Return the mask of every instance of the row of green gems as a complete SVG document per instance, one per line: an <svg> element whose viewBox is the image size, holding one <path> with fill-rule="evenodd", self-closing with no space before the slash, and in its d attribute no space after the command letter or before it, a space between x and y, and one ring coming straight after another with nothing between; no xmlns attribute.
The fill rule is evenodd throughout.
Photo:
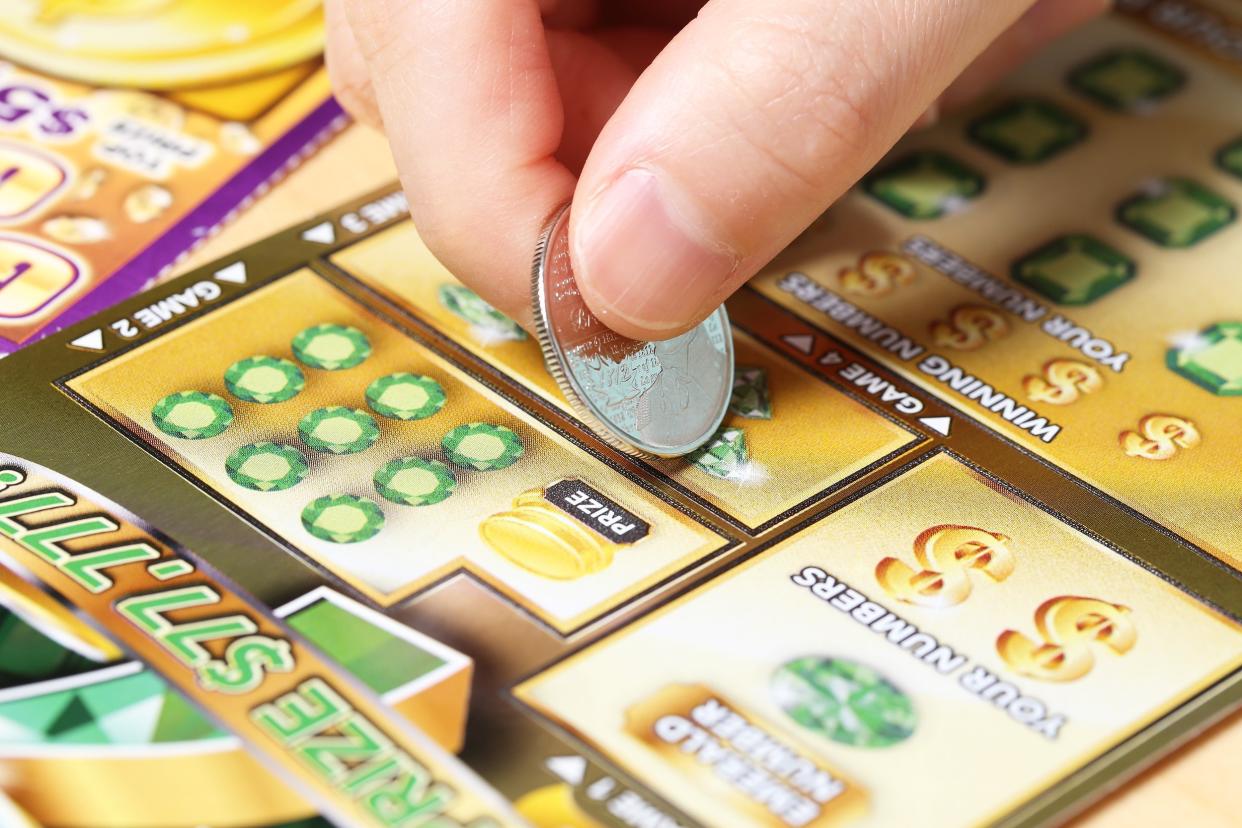
<svg viewBox="0 0 1242 828"><path fill-rule="evenodd" d="M282 402L291 399L305 388L305 376L299 367L289 360L261 355L239 360L227 369L224 376L226 387L230 393L241 400L263 404Z"/></svg>
<svg viewBox="0 0 1242 828"><path fill-rule="evenodd" d="M311 411L299 421L298 430L303 443L314 450L337 455L358 453L372 446L379 439L380 431L373 417L363 411L342 406L331 406Z"/></svg>
<svg viewBox="0 0 1242 828"><path fill-rule="evenodd" d="M341 370L355 367L367 359L372 353L371 345L365 334L353 327L335 324L320 324L299 332L292 341L292 349L295 357L307 367L325 370Z"/></svg>
<svg viewBox="0 0 1242 828"><path fill-rule="evenodd" d="M524 445L516 433L504 426L477 422L460 425L444 436L441 445L447 459L458 466L479 471L491 471L506 468L517 462L524 453Z"/></svg>
<svg viewBox="0 0 1242 828"><path fill-rule="evenodd" d="M380 468L373 477L375 489L385 499L398 504L410 506L425 506L437 504L449 498L456 491L457 481L452 469L439 461L413 457L408 457L391 461Z"/></svg>
<svg viewBox="0 0 1242 828"><path fill-rule="evenodd" d="M308 476L309 466L305 456L295 448L270 442L260 442L241 446L226 459L226 472L234 482L248 489L265 492L289 489L298 484Z"/></svg>
<svg viewBox="0 0 1242 828"><path fill-rule="evenodd" d="M301 521L305 529L314 537L334 543L356 543L372 538L383 528L385 521L384 513L375 502L366 498L350 495L331 495L316 499L305 507L301 515Z"/></svg>
<svg viewBox="0 0 1242 828"><path fill-rule="evenodd" d="M220 396L208 392L192 391L182 391L168 395L157 402L152 411L152 419L157 428L164 433L177 438L194 440L211 438L223 433L234 421L234 413L229 403Z"/></svg>
<svg viewBox="0 0 1242 828"><path fill-rule="evenodd" d="M440 384L430 377L408 373L395 373L376 379L367 387L365 394L368 405L375 413L387 418L405 421L424 419L438 413L446 401L446 396Z"/></svg>

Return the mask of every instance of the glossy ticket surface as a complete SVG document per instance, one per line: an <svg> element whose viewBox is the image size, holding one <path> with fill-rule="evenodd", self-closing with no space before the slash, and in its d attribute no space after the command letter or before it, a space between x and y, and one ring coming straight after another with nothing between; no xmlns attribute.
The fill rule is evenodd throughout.
<svg viewBox="0 0 1242 828"><path fill-rule="evenodd" d="M599 441L561 399L533 340L444 269L421 242L399 190L381 191L120 304L1 362L0 380L21 392L0 404L0 549L11 572L0 580L0 786L21 810L51 824L154 826L477 822L522 820L539 828L726 826L1039 825L1064 818L1242 702L1242 589L1237 550L1238 293L1226 274L1242 248L1237 67L1195 33L1227 22L1218 7L1178 5L1200 22L1172 27L1168 4L1134 2L1050 52L971 110L909 140L729 304L738 367L727 417L709 445L682 460L636 460ZM68 767L91 778L90 796L63 798L57 781ZM326 685L354 714L306 693Z"/></svg>

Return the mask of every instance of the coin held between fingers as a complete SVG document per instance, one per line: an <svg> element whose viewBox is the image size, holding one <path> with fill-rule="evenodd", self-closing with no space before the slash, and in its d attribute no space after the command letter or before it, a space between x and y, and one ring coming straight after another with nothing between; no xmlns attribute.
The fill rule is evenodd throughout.
<svg viewBox="0 0 1242 828"><path fill-rule="evenodd" d="M568 232L570 207L566 204L549 221L538 244L532 274L532 300L537 333L546 364L575 413L609 444L634 456L680 457L702 446L716 432L724 418L732 392L734 357L730 323L724 306L718 308L696 327L673 339L651 342L629 339L608 328L589 309L579 293L569 255Z"/></svg>

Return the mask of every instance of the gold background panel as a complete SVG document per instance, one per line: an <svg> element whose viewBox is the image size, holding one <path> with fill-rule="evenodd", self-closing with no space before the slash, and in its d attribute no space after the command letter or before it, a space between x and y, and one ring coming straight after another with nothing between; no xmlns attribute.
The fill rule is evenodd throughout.
<svg viewBox="0 0 1242 828"><path fill-rule="evenodd" d="M826 494L843 481L892 454L914 445L920 438L789 361L735 327L734 334L736 368L758 367L764 371L772 413L771 419L746 418L730 410L722 426L743 430L750 460L735 480L716 477L684 460L658 460L651 463L667 477L753 529L763 525L803 503Z"/></svg>
<svg viewBox="0 0 1242 828"><path fill-rule="evenodd" d="M1242 662L1242 630L1165 582L946 455L937 455L673 604L572 657L517 688L519 696L556 721L584 737L672 801L710 825L738 824L716 800L673 776L640 741L624 732L624 711L670 684L701 683L714 687L761 718L784 726L784 737L815 753L868 789L871 809L858 825L955 826L989 821L1073 771ZM798 725L774 701L769 688L776 667L804 655L844 658L873 668L911 697L918 722L910 738L884 748L857 747L832 741ZM1128 606L1138 640L1123 656L1093 645L1094 668L1079 680L1057 683L1039 681L1008 671L994 649L997 636L1007 628L1035 636L1032 613L1045 600L1062 595L1092 596ZM890 555L912 563L911 542L923 530L941 524L973 525L1008 535L1017 566L1001 583L972 574L973 591L961 604L942 609L925 609L888 597L875 580L875 564ZM967 664L947 676L789 580L807 566L820 567L967 657ZM1055 741L1034 731L958 684L958 678L977 663L1067 718Z"/></svg>
<svg viewBox="0 0 1242 828"><path fill-rule="evenodd" d="M752 366L763 368L774 413L771 420L746 418L730 412L723 425L743 429L752 462L738 479L722 479L708 474L686 460L655 461L650 465L686 490L749 527L757 528L915 441L913 434L807 373L735 328L734 339L737 367ZM437 294L442 285L459 283L423 244L411 222L404 222L350 247L332 257L335 263L420 319L440 330L460 345L568 413L573 415L545 367L539 345L529 337L524 341L496 341L480 337L469 323L445 309Z"/></svg>
<svg viewBox="0 0 1242 828"><path fill-rule="evenodd" d="M1235 482L1242 469L1242 397L1216 395L1166 367L1166 352L1177 340L1219 322L1242 322L1235 271L1242 256L1242 221L1237 221L1187 249L1164 249L1114 220L1116 206L1154 176L1189 176L1242 208L1242 181L1214 166L1214 153L1242 133L1242 108L1220 105L1238 98L1237 79L1170 46L1168 41L1122 19L1099 20L1025 67L988 100L930 130L912 135L891 156L918 149L942 150L984 174L987 189L960 212L932 221L908 221L867 195L853 193L789 250L755 284L760 291L891 364L914 381L975 414L1021 444L1178 533L1236 568L1242 568L1242 497ZM1016 260L1056 237L1087 232L1137 263L1136 278L1084 306L1060 306L1028 290L1049 308L1046 319L1059 312L1132 356L1120 374L1099 365L1104 387L1067 405L1030 401L1023 389L1023 377L1041 375L1049 359L1072 359L1096 365L1076 349L1007 313L1012 333L974 351L936 347L928 326L959 305L990 306L981 296L920 265L917 279L885 296L867 297L842 291L836 274L870 248L897 249L911 235L926 235L1014 287L1008 273ZM1063 428L1048 445L882 350L780 290L775 283L789 271L800 271ZM1036 94L1051 100L1088 123L1087 139L1039 165L1010 165L968 141L964 124L1016 94ZM1116 45L1140 45L1188 72L1187 85L1142 116L1112 114L1072 92L1063 81L1068 69ZM1173 414L1191 421L1202 435L1202 444L1161 462L1127 456L1119 446L1119 434L1150 414Z"/></svg>
<svg viewBox="0 0 1242 828"><path fill-rule="evenodd" d="M378 602L392 604L464 566L561 631L574 628L725 545L723 538L663 503L546 427L524 417L520 411L383 320L307 269L283 278L70 381L69 386L147 444L282 539ZM508 510L517 494L569 477L587 482L651 524L649 537L618 551L610 567L571 582L538 577L503 558L484 544L476 528L486 516ZM487 472L454 468L459 486L446 501L415 508L388 502L376 492L371 477L385 462L405 456L441 457L440 441L454 426L483 421L512 429L526 446L523 456L509 468ZM432 376L448 396L444 408L426 419L406 422L375 417L382 436L372 447L353 455L324 455L301 444L297 429L299 419L316 408L339 405L367 411L364 390L375 378L401 371ZM352 370L324 371L303 367L307 388L287 402L262 405L230 398L222 378L234 361L258 354L293 359L289 343L300 330L321 323L347 324L364 332L372 344L373 355ZM266 440L299 448L311 463L309 477L285 491L256 492L234 483L226 474L225 460L238 446ZM223 434L203 441L169 437L152 425L151 409L165 395L183 390L207 391L229 399L237 418ZM301 524L302 508L318 497L339 494L367 497L381 506L387 522L376 536L358 543L338 544L312 537Z"/></svg>

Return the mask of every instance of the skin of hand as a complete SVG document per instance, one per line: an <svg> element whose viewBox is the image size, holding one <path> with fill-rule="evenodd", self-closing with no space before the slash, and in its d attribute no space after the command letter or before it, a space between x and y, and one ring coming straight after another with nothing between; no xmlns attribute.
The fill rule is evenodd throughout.
<svg viewBox="0 0 1242 828"><path fill-rule="evenodd" d="M535 244L547 219L571 197L570 249L578 285L591 310L611 328L637 339L666 339L693 327L770 260L874 165L911 126L934 122L937 111L967 101L1044 45L1107 9L1107 0L385 0L327 0L328 68L339 100L356 119L386 131L419 234L444 265L491 303L530 329L529 273Z"/></svg>

